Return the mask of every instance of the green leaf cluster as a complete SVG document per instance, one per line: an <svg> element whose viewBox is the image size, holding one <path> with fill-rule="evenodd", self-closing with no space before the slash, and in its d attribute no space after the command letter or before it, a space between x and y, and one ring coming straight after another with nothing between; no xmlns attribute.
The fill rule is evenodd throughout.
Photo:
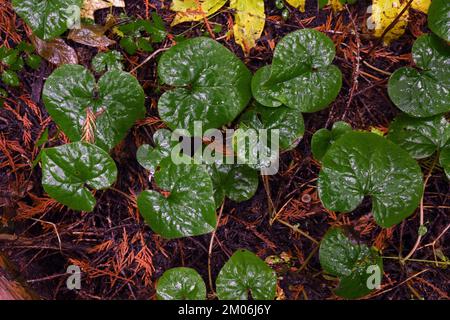
<svg viewBox="0 0 450 320"><path fill-rule="evenodd" d="M24 67L26 65L32 69L36 70L40 66L41 58L37 55L33 53L35 49L32 45L26 42L22 41L14 48L7 48L6 46L0 47L0 69L1 79L6 85L16 87L20 85L20 81L17 72L21 71Z"/></svg>
<svg viewBox="0 0 450 320"><path fill-rule="evenodd" d="M235 252L222 268L216 280L216 287L217 295L220 300L247 300L250 294L253 300L274 300L276 292L276 284L277 280L275 272L262 260L250 251L241 249ZM206 287L204 282L200 275L194 269L188 268L174 268L166 271L159 279L157 283L157 295L159 300L204 300L206 297Z"/></svg>

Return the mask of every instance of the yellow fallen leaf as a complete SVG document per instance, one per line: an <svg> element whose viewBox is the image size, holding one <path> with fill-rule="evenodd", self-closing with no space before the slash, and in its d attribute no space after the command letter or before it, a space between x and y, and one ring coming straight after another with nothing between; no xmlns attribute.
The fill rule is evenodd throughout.
<svg viewBox="0 0 450 320"><path fill-rule="evenodd" d="M125 4L124 0L84 0L80 15L81 15L81 18L91 19L94 20L94 14L96 10L104 9L105 8L109 8L113 6L116 7L120 7L124 8Z"/></svg>
<svg viewBox="0 0 450 320"><path fill-rule="evenodd" d="M192 21L199 21L208 16L218 11L228 0L173 0L171 5L171 9L177 13L171 25L173 26L183 22Z"/></svg>
<svg viewBox="0 0 450 320"><path fill-rule="evenodd" d="M411 5L412 8L422 12L426 14L428 13L429 6L431 5L431 0L414 0Z"/></svg>
<svg viewBox="0 0 450 320"><path fill-rule="evenodd" d="M264 2L263 0L230 0L230 8L235 10L235 23L233 28L235 40L242 48L246 54L256 45L256 42L260 37L263 31L265 23Z"/></svg>
<svg viewBox="0 0 450 320"><path fill-rule="evenodd" d="M305 4L306 0L286 0L287 3L292 6L298 9L302 12L305 12Z"/></svg>
<svg viewBox="0 0 450 320"><path fill-rule="evenodd" d="M386 29L396 18L400 14L407 2L405 2L402 4L400 0L373 0L372 9L372 14L370 18L371 22L374 32L374 37L381 37ZM389 45L393 40L397 39L404 34L408 21L408 11L405 11L394 26L387 32L383 39L384 45Z"/></svg>

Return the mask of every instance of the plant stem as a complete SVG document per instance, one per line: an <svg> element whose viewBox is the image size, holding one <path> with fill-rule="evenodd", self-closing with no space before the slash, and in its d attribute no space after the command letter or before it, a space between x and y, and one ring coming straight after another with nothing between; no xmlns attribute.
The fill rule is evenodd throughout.
<svg viewBox="0 0 450 320"><path fill-rule="evenodd" d="M298 226L292 225L289 223L283 220L281 220L277 218L276 221L277 221L292 229L293 231L297 232L310 240L316 244L319 244L319 242L308 234L300 229Z"/></svg>
<svg viewBox="0 0 450 320"><path fill-rule="evenodd" d="M216 233L217 230L219 226L225 202L225 199L222 204L219 212L215 229L213 230L209 246L208 253L208 271L209 285L211 290L214 295L215 293L213 285L211 267L211 259L213 246Z"/></svg>
<svg viewBox="0 0 450 320"><path fill-rule="evenodd" d="M409 261L414 262L430 264L435 264L439 265L446 266L450 265L450 261L437 261L420 259L416 259L410 258ZM397 260L401 260L403 259L395 256L382 256L383 259Z"/></svg>
<svg viewBox="0 0 450 320"><path fill-rule="evenodd" d="M431 166L427 175L424 181L423 195L420 202L420 225L418 231L418 237L415 244L411 250L405 258L400 261L404 264L415 252L419 246L422 238L422 235L420 231L424 224L424 209L423 204L424 196L427 184L430 177L439 157L439 154L436 154L436 155Z"/></svg>

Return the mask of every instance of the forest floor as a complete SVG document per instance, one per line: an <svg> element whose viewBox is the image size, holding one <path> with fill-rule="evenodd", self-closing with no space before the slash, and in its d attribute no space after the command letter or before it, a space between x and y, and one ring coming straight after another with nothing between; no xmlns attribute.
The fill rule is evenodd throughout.
<svg viewBox="0 0 450 320"><path fill-rule="evenodd" d="M358 129L376 128L386 132L390 122L399 111L388 99L386 87L390 74L399 67L412 64L410 52L414 40L427 31L425 14L412 10L406 33L387 47L371 37L366 27L368 1L360 1L335 15L329 8L318 11L315 0L308 0L305 14L291 8L289 20L284 21L272 1L266 1L266 26L257 46L246 57L234 40L225 36L231 27L233 13L226 5L208 22L222 25L222 31L217 36L220 42L241 58L253 72L271 62L274 46L287 33L303 28L315 28L327 34L335 42L337 54L334 62L343 72L343 87L336 101L323 111L305 115L306 133L297 148L282 155L279 173L269 177L267 191L261 182L256 194L251 200L238 204L226 200L211 256L212 277L216 277L221 267L237 248L246 248L263 258L275 255L281 257L284 262L273 265L279 277L277 299L338 299L332 292L337 283L322 273L318 259L318 244L330 225L351 225L361 240L382 250L383 256L391 257L384 260L384 279L382 287L365 298L374 299L449 299L450 272L433 262L438 255L450 256L448 231L450 200L448 182L439 168L432 171L423 199L427 231L412 259L401 265L398 257L409 253L417 238L419 220L418 211L402 223L389 229L381 229L372 219L370 199L366 199L356 211L346 214L336 214L323 208L317 195L316 184L320 164L312 158L310 144L312 133L342 119ZM152 59L134 72L146 92L147 116L133 127L124 141L113 150L112 155L119 168L119 179L112 189L96 192L97 206L91 214L71 211L47 196L42 189L40 167L31 165L41 149L36 142L48 127L50 140L55 146L62 139L48 115L41 100L42 86L54 67L45 61L37 71L26 70L20 73L21 87L13 90L0 82L0 88L8 89L9 97L0 111L0 251L15 263L27 284L44 299L155 299L155 281L168 268L182 266L195 268L208 281L208 250L211 234L168 241L153 233L144 222L137 209L136 194L149 187L147 173L136 161L136 147L152 141L152 133L163 126L157 115L158 83L156 75L156 60ZM125 11L129 16L148 18L154 10L164 19L170 34L160 47L171 47L175 34L190 37L202 35L206 30L204 23L186 23L170 28L174 13L169 10L170 0L127 0ZM22 20L16 17L8 0L0 3L0 45L13 46L30 35ZM83 273L81 290L69 291L65 285L67 267L72 264L80 266ZM88 67L97 50L68 41L78 54L80 64ZM126 56L125 70L131 70L144 61L149 54ZM279 219L271 223L268 207L269 198ZM419 162L425 175L429 172L432 159ZM96 21L103 24L108 9L96 12ZM296 228L308 233L310 238L303 236ZM119 46L113 45L111 49L121 50ZM114 9L116 15L124 10Z"/></svg>

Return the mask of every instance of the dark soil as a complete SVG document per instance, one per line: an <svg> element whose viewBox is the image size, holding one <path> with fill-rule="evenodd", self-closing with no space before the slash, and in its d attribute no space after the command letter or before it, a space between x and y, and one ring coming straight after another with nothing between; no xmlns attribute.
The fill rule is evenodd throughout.
<svg viewBox="0 0 450 320"><path fill-rule="evenodd" d="M44 61L38 71L27 69L20 74L22 86L14 90L0 82L0 87L8 90L9 96L0 112L0 250L14 262L29 285L45 299L153 299L155 295L155 280L168 268L179 266L193 267L208 281L208 248L211 235L167 241L155 234L145 225L136 208L135 198L138 193L150 187L146 171L137 163L135 155L138 145L152 142L152 132L163 125L157 115L158 84L156 78L156 62L154 58L135 73L147 95L147 117L136 125L125 140L111 153L119 168L119 179L112 189L96 192L97 205L93 213L74 212L58 204L44 193L40 183L41 167L31 165L41 148L35 144L45 129L49 130L49 146L61 144L64 138L50 119L41 101L41 91L46 78L55 68ZM411 10L411 19L406 34L386 48L378 40L371 38L365 26L368 1L362 1L335 15L328 9L318 11L314 1L308 0L306 14L291 9L290 19L283 21L273 1L265 1L267 18L265 30L255 49L246 58L233 39L219 41L241 58L252 71L271 62L274 45L286 34L300 28L316 28L331 37L338 48L335 62L343 72L344 84L338 99L326 110L305 116L306 134L297 148L283 155L279 174L268 177L270 197L280 220L295 225L319 242L330 225L350 225L362 240L383 250L383 256L397 257L408 253L416 241L419 222L418 212L396 227L384 230L373 223L369 198L353 213L336 215L322 208L316 192L316 181L320 166L311 156L310 139L317 129L330 126L338 120L348 121L354 128L367 129L373 127L385 131L398 110L389 100L386 89L389 74L401 66L412 64L410 53L413 41L427 30L425 15ZM323 276L318 259L317 244L276 220L271 225L267 193L261 181L258 192L252 200L239 204L226 200L212 253L212 268L213 280L230 255L238 248L246 248L265 258L272 255L283 256L287 262L274 266L279 276L278 299L337 299L332 290L337 283ZM404 266L394 259L384 259L385 275L382 288L367 297L374 299L449 299L450 273L433 263L409 260ZM439 260L440 255L450 256L448 232L444 232L449 223L449 185L440 167L432 171L425 194L424 203L427 232L413 258L417 260ZM0 3L0 45L12 46L31 33L11 10L10 1ZM145 0L127 0L126 14L144 19L150 11L156 11L169 25L174 15L169 9L170 1L149 0L147 9ZM206 30L204 24L187 23L168 29L171 35L160 47L170 46L174 35L183 34L187 37L202 35ZM71 291L66 288L66 269L71 264L79 265L83 272L81 291ZM225 7L209 22L223 25L220 37L229 31L232 12ZM80 63L88 67L97 50L68 41L78 52ZM146 53L126 57L126 70L131 70L146 58ZM108 9L96 12L97 23L104 23ZM428 174L432 159L421 162L424 174Z"/></svg>

